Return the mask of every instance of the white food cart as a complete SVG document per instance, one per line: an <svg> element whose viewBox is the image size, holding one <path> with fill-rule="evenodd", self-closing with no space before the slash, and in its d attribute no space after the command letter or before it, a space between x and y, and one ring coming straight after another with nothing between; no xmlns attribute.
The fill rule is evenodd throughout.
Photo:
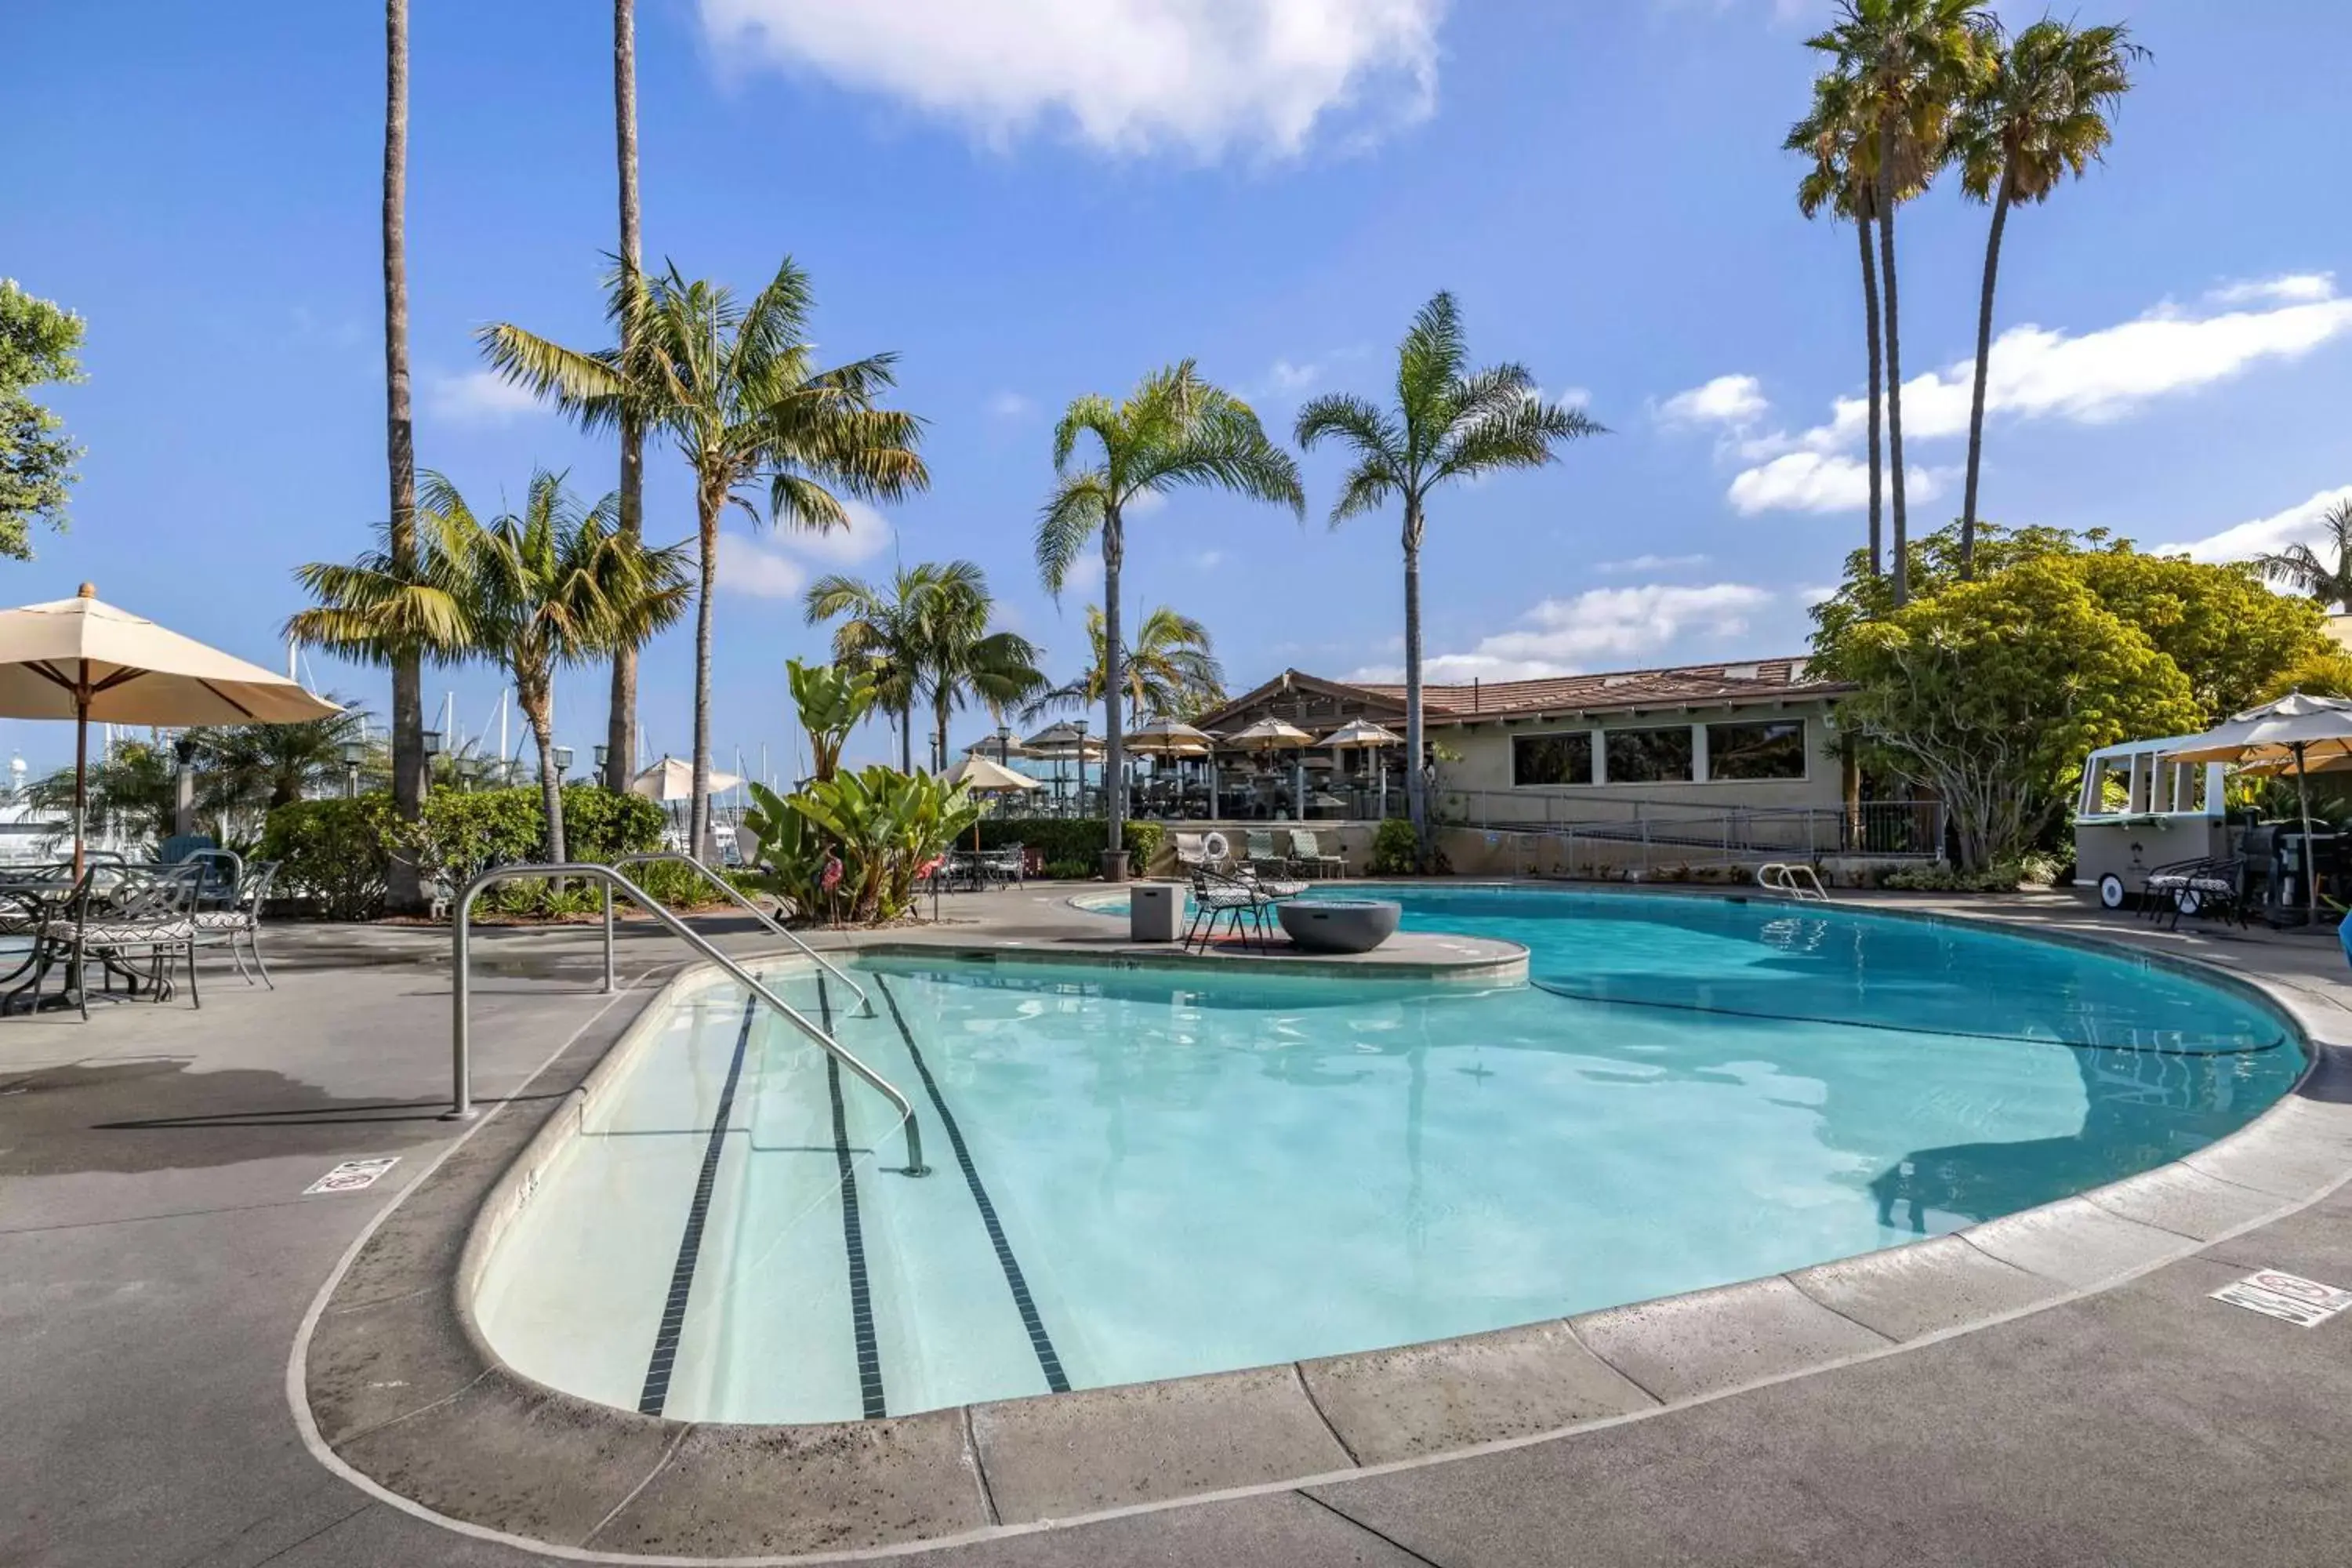
<svg viewBox="0 0 2352 1568"><path fill-rule="evenodd" d="M2122 743L2094 752L2085 763L2075 816L2076 863L2074 887L2095 889L2103 908L2116 909L2141 894L2147 872L2159 866L2229 854L2231 837L2224 812L2224 766L2219 763L2174 763L2164 757L2197 737L2166 737Z"/></svg>

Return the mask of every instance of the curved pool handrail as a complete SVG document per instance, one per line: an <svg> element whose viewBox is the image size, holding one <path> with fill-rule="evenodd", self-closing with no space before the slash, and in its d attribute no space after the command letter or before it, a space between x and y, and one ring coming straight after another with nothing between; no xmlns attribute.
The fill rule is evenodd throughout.
<svg viewBox="0 0 2352 1568"><path fill-rule="evenodd" d="M789 1022L826 1054L890 1101L903 1118L908 1162L903 1173L918 1176L929 1173L921 1156L919 1124L908 1098L842 1046L827 1031L788 1005L743 967L687 925L636 884L608 865L595 863L531 864L493 868L476 876L465 886L453 911L453 1085L451 1120L473 1117L470 1075L470 918L474 902L486 889L504 881L579 879L599 882L604 889L605 921L604 931L604 992L615 989L610 895L616 890L629 898L673 935L713 963Z"/></svg>
<svg viewBox="0 0 2352 1568"><path fill-rule="evenodd" d="M1827 901L1827 892L1811 864L1773 861L1759 867L1756 874L1758 885L1769 890L1782 892L1801 901Z"/></svg>
<svg viewBox="0 0 2352 1568"><path fill-rule="evenodd" d="M793 931L750 901L730 882L704 862L684 851L666 850L622 856L608 863L616 868L646 863L677 862L688 866L776 934L782 937L856 994L866 1017L879 1016L866 990Z"/></svg>

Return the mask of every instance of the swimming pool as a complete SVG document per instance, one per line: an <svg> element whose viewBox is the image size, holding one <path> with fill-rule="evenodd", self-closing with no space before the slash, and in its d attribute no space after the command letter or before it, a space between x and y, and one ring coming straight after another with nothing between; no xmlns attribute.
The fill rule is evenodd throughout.
<svg viewBox="0 0 2352 1568"><path fill-rule="evenodd" d="M1467 888L1399 889L1410 927L1507 938L1530 948L1529 984L1491 989L1407 980L876 956L854 968L877 1015L858 1017L842 983L788 969L776 984L914 1099L933 1174L909 1179L887 1105L727 984L707 984L668 1015L490 1254L473 1307L488 1341L523 1373L586 1397L692 1420L835 1420L1282 1362L1494 1329L1768 1274L1939 1233L2070 1194L2180 1157L2246 1123L2294 1083L2304 1059L2280 1016L2244 996L2137 960L1949 925L1729 900Z"/></svg>

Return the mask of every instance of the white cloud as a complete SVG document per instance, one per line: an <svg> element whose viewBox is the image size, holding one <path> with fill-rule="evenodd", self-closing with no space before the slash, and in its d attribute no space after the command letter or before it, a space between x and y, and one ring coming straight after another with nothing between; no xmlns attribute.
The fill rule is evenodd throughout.
<svg viewBox="0 0 2352 1568"><path fill-rule="evenodd" d="M1674 570L1707 564L1710 557L1703 553L1676 555L1644 554L1631 558L1597 563L1594 570L1609 574L1634 572Z"/></svg>
<svg viewBox="0 0 2352 1568"><path fill-rule="evenodd" d="M1003 419L1017 419L1024 417L1034 411L1034 405L1031 398L1007 388L992 394L984 404L985 411L993 417Z"/></svg>
<svg viewBox="0 0 2352 1568"><path fill-rule="evenodd" d="M1194 558L1194 563L1197 568L1205 571L1214 570L1227 559L1223 551L1213 549L1200 552Z"/></svg>
<svg viewBox="0 0 2352 1568"><path fill-rule="evenodd" d="M2335 296L2335 274L2331 272L2283 275L2264 279L2234 280L2213 289L2208 298L2224 306L2266 303L2306 303L2328 300Z"/></svg>
<svg viewBox="0 0 2352 1568"><path fill-rule="evenodd" d="M843 503L847 519L846 526L822 532L796 530L781 532L779 539L793 554L834 565L852 565L870 559L889 548L895 536L889 521L872 506L844 497Z"/></svg>
<svg viewBox="0 0 2352 1568"><path fill-rule="evenodd" d="M896 97L1001 144L1045 124L1108 152L1136 153L1171 148L1211 158L1240 146L1294 155L1334 119L1359 137L1427 116L1434 105L1438 33L1444 0L699 0L713 50L726 59L757 57L784 68L810 68L843 84Z"/></svg>
<svg viewBox="0 0 2352 1568"><path fill-rule="evenodd" d="M526 389L514 384L492 370L481 369L456 374L428 374L425 379L425 411L431 416L452 424L501 425L522 415L541 411L543 405Z"/></svg>
<svg viewBox="0 0 2352 1568"><path fill-rule="evenodd" d="M1441 654L1423 661L1424 680L1442 683L1529 679L1580 673L1599 658L1617 662L1653 656L1687 633L1710 637L1734 637L1747 631L1749 614L1773 602L1773 594L1758 586L1727 583L1699 586L1653 584L1590 590L1566 599L1545 599L1523 617L1523 627L1483 638L1471 652ZM1392 683L1402 676L1394 667L1358 669L1350 679Z"/></svg>
<svg viewBox="0 0 2352 1568"><path fill-rule="evenodd" d="M2200 562L2223 562L2243 560L2261 553L2279 551L2294 542L2315 545L2321 537L2320 516L2333 506L2352 502L2352 484L2336 489L2321 491L2302 503L2268 517L2238 524L2204 538L2184 543L2158 547L2161 551L2185 552ZM2322 551L2322 560L2329 559L2328 552Z"/></svg>
<svg viewBox="0 0 2352 1568"><path fill-rule="evenodd" d="M811 578L804 563L753 537L727 531L720 534L718 581L721 590L766 600L797 598Z"/></svg>
<svg viewBox="0 0 2352 1568"><path fill-rule="evenodd" d="M1321 378L1321 365L1312 362L1298 363L1278 357L1269 368L1262 386L1254 390L1252 395L1260 400L1296 402Z"/></svg>
<svg viewBox="0 0 2352 1568"><path fill-rule="evenodd" d="M1075 595L1083 598L1098 593L1104 581L1104 566L1098 552L1090 551L1080 555L1072 564L1066 575L1062 592L1065 597Z"/></svg>
<svg viewBox="0 0 2352 1568"><path fill-rule="evenodd" d="M1847 512L1867 508L1868 472L1865 461L1847 455L1797 450L1736 475L1727 496L1735 509L1746 516L1767 510L1801 510L1825 513ZM1906 465L1906 501L1932 500L1943 492L1950 473L1948 469Z"/></svg>
<svg viewBox="0 0 2352 1568"><path fill-rule="evenodd" d="M1747 374L1726 374L1668 398L1658 407L1659 417L1672 424L1718 424L1737 428L1752 423L1769 412L1770 404L1763 394L1759 378Z"/></svg>
<svg viewBox="0 0 2352 1568"><path fill-rule="evenodd" d="M1994 341L1988 361L1987 415L2096 425L2120 421L2154 399L2221 383L2263 362L2297 358L2352 331L2352 300L2335 297L2331 274L2306 274L2233 285L2222 292L2249 306L2200 316L2164 305L2132 321L2079 335L2027 324L2011 328ZM1728 499L1744 513L1772 510L1846 510L1864 504L1865 469L1851 454L1866 437L1867 401L1842 396L1827 423L1793 436L1781 432L1740 438L1731 447L1752 465L1732 482ZM1906 381L1902 396L1906 444L1964 437L1969 419L1974 359ZM1738 427L1769 411L1759 393L1748 403L1753 378L1734 374L1670 400L1661 410L1670 417L1689 399L1685 422L1711 419ZM1908 493L1925 498L1936 470L1909 469Z"/></svg>

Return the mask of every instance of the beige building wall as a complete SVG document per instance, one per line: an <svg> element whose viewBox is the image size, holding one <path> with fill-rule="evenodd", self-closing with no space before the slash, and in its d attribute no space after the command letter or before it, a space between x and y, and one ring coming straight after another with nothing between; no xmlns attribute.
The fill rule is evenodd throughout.
<svg viewBox="0 0 2352 1568"><path fill-rule="evenodd" d="M1813 808L1834 811L1843 805L1839 764L1825 750L1832 739L1828 702L1819 699L1787 703L1604 716L1580 720L1526 719L1432 727L1432 741L1460 753L1461 761L1439 763L1436 771L1441 808L1450 815L1483 821L1604 819L1627 814L1630 801L1664 802L1688 806L1692 815L1736 809ZM1697 783L1649 782L1519 786L1513 782L1514 740L1520 737L1582 731L1592 733L1595 757L1605 757L1605 733L1611 730L1663 728L1696 726L1693 747ZM1704 729L1708 723L1801 721L1805 725L1806 777L1793 780L1710 780L1706 777Z"/></svg>

